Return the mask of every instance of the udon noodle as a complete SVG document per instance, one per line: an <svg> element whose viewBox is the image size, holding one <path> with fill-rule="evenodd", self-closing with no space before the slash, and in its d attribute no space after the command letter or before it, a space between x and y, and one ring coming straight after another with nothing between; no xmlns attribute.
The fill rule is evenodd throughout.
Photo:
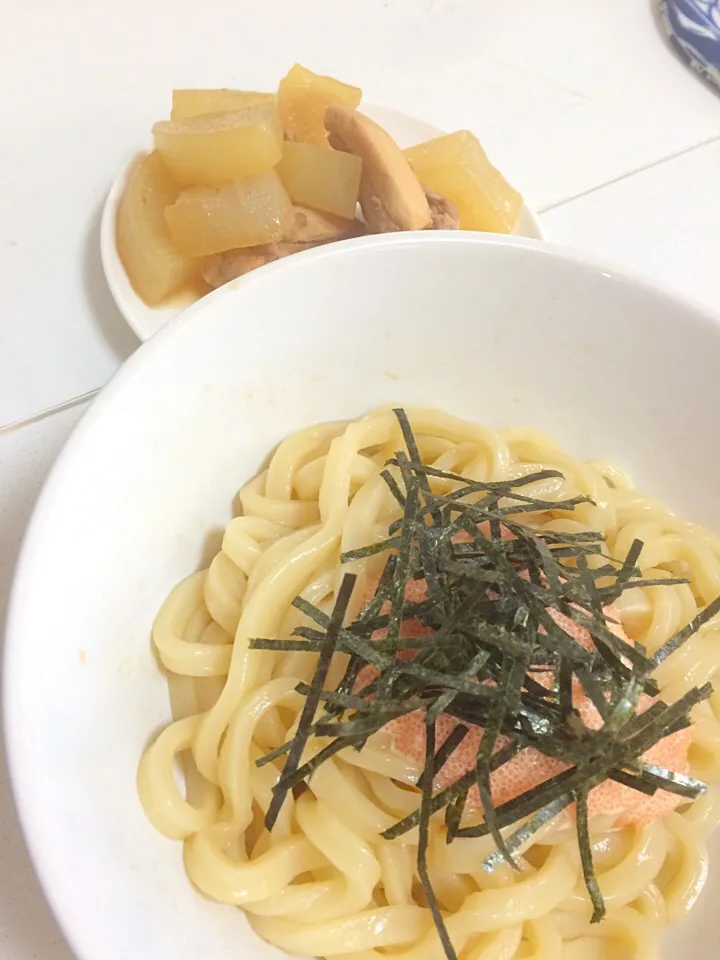
<svg viewBox="0 0 720 960"><path fill-rule="evenodd" d="M255 932L291 954L359 960L439 960L442 948L417 876L417 830L386 841L379 834L418 807L418 766L377 736L359 752L347 748L319 766L304 790L289 794L271 833L263 825L281 766L254 762L290 738L304 700L295 688L312 677L316 657L304 652L282 653L249 649L252 637L287 638L305 618L291 603L298 594L329 614L344 571L339 554L381 541L399 510L379 472L403 442L396 419L390 409L381 409L357 421L314 425L281 442L263 471L240 491L242 514L228 523L220 550L207 569L190 576L173 590L157 616L152 638L169 677L173 720L142 757L138 778L140 797L151 823L167 837L184 841L184 864L191 882L208 898L243 908ZM490 874L481 865L495 845L490 838L445 840L443 818L431 819L428 860L433 886L458 956L465 960L581 960L622 957L644 960L659 956L658 936L666 924L683 916L693 905L707 875L705 840L720 818L720 795L712 785L703 796L652 822L619 828L602 816L590 822L595 866L608 913L603 922L592 925L574 828L565 819L548 825L522 850L520 873L504 864ZM551 466L564 475L534 484L533 495L554 501L584 493L594 502L579 505L570 516L548 510L531 517L534 526L570 532L600 530L609 555L622 560L636 538L645 544L638 564L648 578L688 577L688 584L630 589L617 601L622 626L630 639L643 643L650 655L720 593L720 538L637 492L623 471L607 463L576 461L541 433L526 428L494 431L431 409L407 409L424 463L477 480L519 478ZM656 670L662 697L669 703L713 677L720 663L720 624L712 620ZM691 774L711 784L720 780L720 693L693 708L689 757ZM365 585L377 574L377 557L350 564ZM176 760L183 762L184 789L176 773Z"/></svg>

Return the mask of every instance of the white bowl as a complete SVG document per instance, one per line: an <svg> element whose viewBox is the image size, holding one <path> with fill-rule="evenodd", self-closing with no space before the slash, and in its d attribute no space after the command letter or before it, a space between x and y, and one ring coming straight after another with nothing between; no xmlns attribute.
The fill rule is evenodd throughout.
<svg viewBox="0 0 720 960"><path fill-rule="evenodd" d="M101 258L107 283L117 306L128 324L140 340L145 341L190 304L191 300L176 299L167 304L155 307L149 306L142 301L133 288L120 258L116 242L117 230L117 211L131 172L140 154L136 154L117 177L108 195L103 211L100 234ZM366 104L361 109L387 130L403 148L434 138L445 132L424 121L384 107ZM537 215L524 204L515 227L514 235L542 240L543 235Z"/></svg>
<svg viewBox="0 0 720 960"><path fill-rule="evenodd" d="M95 402L61 455L38 505L19 563L8 623L5 672L6 736L16 799L31 852L48 898L75 952L83 960L231 960L280 956L251 932L241 911L209 903L194 891L183 873L180 845L159 837L143 816L136 793L136 765L151 732L170 718L167 691L150 649L149 629L159 603L174 582L199 566L214 532L229 519L233 495L279 439L309 422L357 415L382 402L430 403L493 425L528 423L543 428L577 456L612 458L631 470L638 481L688 516L719 528L720 323L701 309L582 256L532 242L473 234L441 233L373 237L330 246L271 265L206 297L141 347ZM712 893L707 893L683 936L692 939L697 960L713 955ZM720 860L711 865L712 891L720 896Z"/></svg>

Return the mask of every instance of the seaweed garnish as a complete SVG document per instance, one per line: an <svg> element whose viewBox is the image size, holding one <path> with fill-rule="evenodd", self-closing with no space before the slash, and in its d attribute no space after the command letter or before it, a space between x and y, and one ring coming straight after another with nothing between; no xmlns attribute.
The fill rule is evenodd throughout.
<svg viewBox="0 0 720 960"><path fill-rule="evenodd" d="M575 794L577 813L577 831L579 848L585 884L593 907L592 923L599 922L605 915L606 909L601 890L594 871L588 821L588 790L582 787Z"/></svg>
<svg viewBox="0 0 720 960"><path fill-rule="evenodd" d="M436 718L426 714L426 733L425 772L420 778L422 782L417 863L419 878L441 942L446 956L448 960L457 960L457 956L445 924L430 878L427 862L427 854L429 841L430 812L433 784L429 772L434 765L436 738Z"/></svg>
<svg viewBox="0 0 720 960"><path fill-rule="evenodd" d="M286 640L257 638L249 644L255 650L304 651L318 656L313 678L296 689L306 699L293 738L255 762L282 766L265 822L271 830L289 790L310 779L321 764L348 747L359 749L389 722L417 710L424 716L425 760L418 782L419 808L382 833L389 840L418 827L418 875L447 959L456 957L429 875L427 856L432 817L444 810L446 838L492 836L496 848L481 865L490 872L505 862L518 870L517 854L560 812L574 805L581 864L595 923L604 916L605 906L594 868L588 818L588 797L596 785L610 779L651 797L659 788L690 801L706 790L703 782L643 760L650 747L690 724L690 711L713 693L710 684L690 689L674 704L657 700L643 711L643 698L660 692L652 674L660 663L720 611L720 596L654 654L615 635L610 605L628 588L686 583L682 578L646 579L639 567L643 544L636 540L622 561L607 555L602 534L593 531L569 533L528 526L523 519L533 515L563 516L590 500L580 495L555 502L532 496L528 488L537 481L563 477L559 471L547 469L523 477L500 481L478 481L421 463L417 441L404 410L395 410L404 444L380 473L402 516L389 527L386 540L343 554L343 563L376 557L383 565L374 595L350 622L345 622L356 576L344 575L331 616L300 597L293 604L308 620ZM494 804L490 776L527 748L561 761L565 769L510 800ZM474 768L447 787L436 789L438 774L474 725L483 730ZM597 709L599 724L588 727L572 702L575 689L581 689ZM343 677L333 689L326 686L330 664L338 653L348 658ZM442 714L456 721L448 737L439 740L437 722ZM407 599L410 583L426 585L422 599ZM592 640L592 649L575 639L580 632ZM476 811L466 816L471 795Z"/></svg>
<svg viewBox="0 0 720 960"><path fill-rule="evenodd" d="M273 797L267 812L265 820L267 829L271 831L276 821L290 786L287 781L296 771L304 749L311 732L311 724L316 712L325 683L333 655L337 645L340 629L354 588L356 577L351 574L345 574L332 612L312 681L303 706L297 730L284 765L283 776L273 789Z"/></svg>

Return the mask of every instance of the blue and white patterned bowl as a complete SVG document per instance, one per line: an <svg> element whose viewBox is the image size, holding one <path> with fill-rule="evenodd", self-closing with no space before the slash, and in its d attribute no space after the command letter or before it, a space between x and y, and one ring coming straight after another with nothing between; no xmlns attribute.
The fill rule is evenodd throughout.
<svg viewBox="0 0 720 960"><path fill-rule="evenodd" d="M692 67L708 80L720 87L720 0L657 0L660 20L669 37Z"/></svg>

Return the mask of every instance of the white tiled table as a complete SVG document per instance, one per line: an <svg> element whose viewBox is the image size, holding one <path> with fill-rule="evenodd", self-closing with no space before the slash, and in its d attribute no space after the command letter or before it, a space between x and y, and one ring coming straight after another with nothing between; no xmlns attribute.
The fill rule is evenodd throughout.
<svg viewBox="0 0 720 960"><path fill-rule="evenodd" d="M5 0L0 35L0 566L0 612L4 614L12 571L24 529L44 477L88 402L67 402L101 386L138 345L111 302L100 269L97 238L100 207L116 171L146 139L151 122L166 112L172 86L241 86L270 89L293 61L363 84L367 99L413 114L444 128L469 127L478 133L494 159L541 212L548 238L587 249L634 268L720 309L716 235L720 216L720 100L674 57L660 37L647 0L308 0L155 0ZM4 774L0 780L0 959L5 960L67 960L70 954L43 902L21 843Z"/></svg>

